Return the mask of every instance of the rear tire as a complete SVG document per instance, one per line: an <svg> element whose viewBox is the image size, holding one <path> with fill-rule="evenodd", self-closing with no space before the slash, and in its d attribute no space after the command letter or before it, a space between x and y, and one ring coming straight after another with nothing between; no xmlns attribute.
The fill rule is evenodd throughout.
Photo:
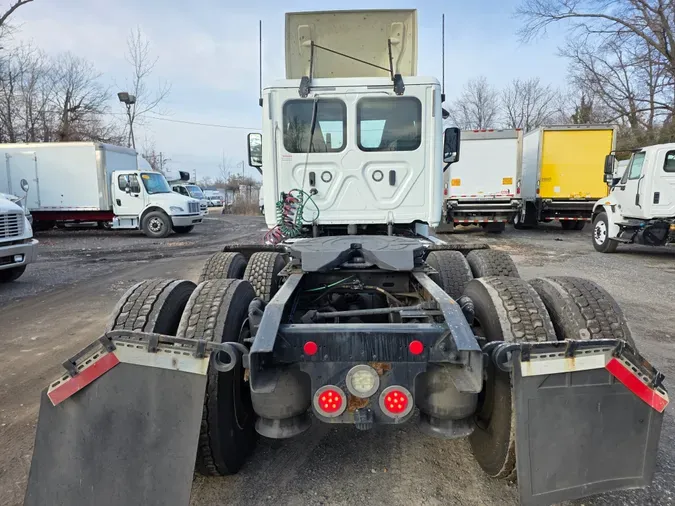
<svg viewBox="0 0 675 506"><path fill-rule="evenodd" d="M27 265L23 265L25 266L15 267L10 269L0 270L0 281L1 283L14 281L21 277L24 273L26 269Z"/></svg>
<svg viewBox="0 0 675 506"><path fill-rule="evenodd" d="M281 281L278 275L280 271L284 268L285 262L282 254L277 252L256 252L250 258L244 274L244 279L250 282L254 289L257 297L261 298L264 302L269 302L276 293L281 285Z"/></svg>
<svg viewBox="0 0 675 506"><path fill-rule="evenodd" d="M189 233L194 229L194 225L189 225L191 226L173 226L173 231L177 234L185 234Z"/></svg>
<svg viewBox="0 0 675 506"><path fill-rule="evenodd" d="M529 281L532 286L540 296L552 320L558 340L570 339L575 340L615 339L624 340L634 348L635 344L623 312L613 297L593 281L574 277L551 277L549 278L539 278Z"/></svg>
<svg viewBox="0 0 675 506"><path fill-rule="evenodd" d="M556 341L554 328L544 305L537 293L526 281L511 277L488 277L471 281L464 292L473 302L475 311L474 332L488 341L528 342ZM475 458L483 470L491 477L514 480L516 471L515 438L515 416L511 394L510 374L500 370L490 363L487 367L487 376L475 415L476 427L469 437L469 442Z"/></svg>
<svg viewBox="0 0 675 506"><path fill-rule="evenodd" d="M192 281L180 280L152 279L140 282L129 289L122 297L113 311L106 327L106 331L119 330L131 330L158 333L175 337L184 308L196 286Z"/></svg>
<svg viewBox="0 0 675 506"><path fill-rule="evenodd" d="M473 275L470 267L466 259L462 253L458 251L443 250L430 252L426 259L427 264L438 272L438 274L433 274L429 277L455 300L459 299L469 281L473 280Z"/></svg>
<svg viewBox="0 0 675 506"><path fill-rule="evenodd" d="M233 252L219 252L210 256L204 265L199 278L200 283L207 280L216 279L243 279L247 264L246 258L241 253Z"/></svg>
<svg viewBox="0 0 675 506"><path fill-rule="evenodd" d="M466 258L471 268L474 278L478 278L490 276L505 276L519 278L519 274L514 262L508 254L501 251L489 249L482 249L480 250L473 250L469 252Z"/></svg>
<svg viewBox="0 0 675 506"><path fill-rule="evenodd" d="M257 439L255 428L255 415L251 402L249 384L244 379L244 369L241 362L231 371L225 373L215 370L212 355L207 374L207 384L195 468L200 474L208 476L219 476L237 473L253 449ZM222 279L207 281L198 285L187 304L179 326L178 337L223 342L242 342L246 338L248 307L255 295L250 283L241 280Z"/></svg>
<svg viewBox="0 0 675 506"><path fill-rule="evenodd" d="M150 211L143 217L141 229L145 235L151 238L165 238L170 234L172 227L170 219L164 212L158 211Z"/></svg>
<svg viewBox="0 0 675 506"><path fill-rule="evenodd" d="M615 252L619 242L609 238L609 226L607 214L605 212L601 212L596 217L593 223L594 230L592 239L594 248L599 252L606 253L611 253Z"/></svg>

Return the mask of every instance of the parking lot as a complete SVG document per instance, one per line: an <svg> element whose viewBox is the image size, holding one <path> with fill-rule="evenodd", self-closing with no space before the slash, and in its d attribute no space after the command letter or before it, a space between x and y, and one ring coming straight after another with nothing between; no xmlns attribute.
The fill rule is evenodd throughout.
<svg viewBox="0 0 675 506"><path fill-rule="evenodd" d="M190 234L152 241L139 233L81 229L57 229L40 235L39 260L14 284L0 286L0 339L3 361L0 371L0 431L4 447L0 459L0 505L21 504L30 463L40 390L58 373L58 364L102 333L107 315L123 292L137 281L152 277L197 278L205 258L226 243L260 242L265 229L263 218L213 214ZM364 432L350 428L315 424L307 433L295 439L272 444L264 440L239 475L219 479L195 477L191 504L198 506L216 504L351 505L355 504L426 505L518 504L516 486L487 479L471 457L466 441L442 441L422 435L413 424ZM503 235L488 236L479 230L465 229L444 238L451 241L483 241L512 255L524 279L547 275L572 275L594 279L615 296L625 312L639 350L666 375L667 387L675 376L675 327L672 314L675 297L675 249L622 246L611 256L594 252L589 231L563 231L554 223L535 230L516 231L509 227ZM617 493L582 501L577 504L675 504L675 407L667 407L655 480L648 490Z"/></svg>

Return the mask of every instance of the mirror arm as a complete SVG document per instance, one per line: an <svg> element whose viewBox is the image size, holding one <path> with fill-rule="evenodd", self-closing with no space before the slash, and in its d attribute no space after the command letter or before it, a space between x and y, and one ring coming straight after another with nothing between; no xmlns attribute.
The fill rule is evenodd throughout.
<svg viewBox="0 0 675 506"><path fill-rule="evenodd" d="M443 172L444 174L449 167L450 167L451 163L449 162L447 162L443 168Z"/></svg>

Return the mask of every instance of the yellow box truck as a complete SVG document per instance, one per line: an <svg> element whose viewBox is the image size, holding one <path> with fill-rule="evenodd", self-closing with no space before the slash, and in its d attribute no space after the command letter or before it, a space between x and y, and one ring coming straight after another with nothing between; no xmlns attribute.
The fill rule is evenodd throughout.
<svg viewBox="0 0 675 506"><path fill-rule="evenodd" d="M608 188L603 178L604 162L606 154L614 150L616 141L616 127L609 125L570 125L541 127L526 134L523 139L522 171L519 187L523 204L521 211L514 217L514 225L518 228L533 226L540 222L560 221L563 228L581 230L591 218L594 202L608 194Z"/></svg>

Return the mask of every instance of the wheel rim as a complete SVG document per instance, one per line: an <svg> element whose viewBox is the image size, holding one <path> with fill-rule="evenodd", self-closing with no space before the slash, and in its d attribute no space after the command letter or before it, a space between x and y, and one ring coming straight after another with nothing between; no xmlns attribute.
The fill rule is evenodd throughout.
<svg viewBox="0 0 675 506"><path fill-rule="evenodd" d="M154 217L150 219L149 223L149 227L150 231L154 233L158 233L161 232L164 226L163 222L160 218L156 217Z"/></svg>
<svg viewBox="0 0 675 506"><path fill-rule="evenodd" d="M594 232L594 236L595 242L599 245L603 245L607 238L607 227L604 221L598 221L595 226Z"/></svg>

